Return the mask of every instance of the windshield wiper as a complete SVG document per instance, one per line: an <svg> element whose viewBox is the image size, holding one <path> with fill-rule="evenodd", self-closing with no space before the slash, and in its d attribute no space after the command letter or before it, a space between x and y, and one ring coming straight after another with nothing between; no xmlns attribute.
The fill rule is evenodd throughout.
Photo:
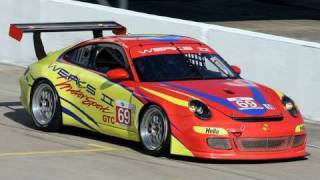
<svg viewBox="0 0 320 180"><path fill-rule="evenodd" d="M190 62L189 58L184 55L178 47L174 46L173 42L172 44L183 58L185 59L185 63L189 64L187 65L191 64L192 67L195 71L200 77L202 79L204 79L204 77L196 67L193 63L188 63L189 60Z"/></svg>

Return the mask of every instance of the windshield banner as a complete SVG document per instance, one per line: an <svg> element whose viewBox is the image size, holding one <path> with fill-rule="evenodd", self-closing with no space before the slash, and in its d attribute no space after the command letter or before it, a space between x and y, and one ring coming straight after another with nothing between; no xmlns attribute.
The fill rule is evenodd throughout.
<svg viewBox="0 0 320 180"><path fill-rule="evenodd" d="M134 58L146 56L158 55L163 54L170 54L189 53L200 53L215 54L215 53L212 49L207 46L198 44L155 44L153 45L148 45L138 46L131 48L130 53L131 53L131 57Z"/></svg>

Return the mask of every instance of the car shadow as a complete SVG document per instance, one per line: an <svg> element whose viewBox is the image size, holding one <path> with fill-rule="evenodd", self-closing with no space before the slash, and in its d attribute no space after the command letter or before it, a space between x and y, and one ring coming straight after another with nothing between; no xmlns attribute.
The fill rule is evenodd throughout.
<svg viewBox="0 0 320 180"><path fill-rule="evenodd" d="M140 143L135 142L126 140L119 138L97 133L87 130L79 128L68 126L64 126L59 133L66 134L66 135L80 137L112 144L129 148L135 151L141 153L145 153ZM188 157L173 155L166 155L165 157L172 160L188 162L206 164L256 164L279 163L283 163L296 161L303 160L307 160L307 157L303 158L288 159L282 160L249 160L251 161L245 160L215 160L196 158ZM5 107L13 111L4 113L3 115L14 122L22 125L27 128L31 130L39 131L34 124L32 119L22 106L20 102L0 102L0 107Z"/></svg>
<svg viewBox="0 0 320 180"><path fill-rule="evenodd" d="M144 151L143 150L139 143L131 141L126 140L119 138L106 135L75 127L67 126L63 126L63 127L59 133L68 135L100 141L112 144L131 148L131 149L142 153ZM35 131L41 131L35 126L31 117L22 106L20 102L0 102L0 107L5 107L11 110L10 112L7 112L3 114L6 117L14 122L18 124L20 124L29 129ZM57 133L55 132L46 132L49 133Z"/></svg>
<svg viewBox="0 0 320 180"><path fill-rule="evenodd" d="M308 160L308 157L304 157L288 159L284 159L266 160L217 160L207 159L188 157L172 155L168 155L168 158L171 159L178 161L190 162L194 163L209 164L269 164L282 163L286 163L300 161Z"/></svg>
<svg viewBox="0 0 320 180"><path fill-rule="evenodd" d="M37 129L36 128L33 123L31 118L27 113L23 107L22 109L22 106L20 102L0 102L0 107L5 107L13 111L9 112L2 114L6 117L11 120L28 128L35 129Z"/></svg>

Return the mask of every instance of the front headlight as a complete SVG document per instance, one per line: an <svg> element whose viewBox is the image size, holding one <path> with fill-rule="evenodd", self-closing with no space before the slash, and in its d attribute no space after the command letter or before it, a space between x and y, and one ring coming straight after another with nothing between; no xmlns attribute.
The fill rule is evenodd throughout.
<svg viewBox="0 0 320 180"><path fill-rule="evenodd" d="M283 96L282 99L282 103L284 107L293 117L297 117L298 113L298 110L293 100L286 96Z"/></svg>
<svg viewBox="0 0 320 180"><path fill-rule="evenodd" d="M198 100L191 100L189 103L189 110L194 113L195 116L202 120L206 120L210 118L211 118L211 113L207 105L206 105L200 101Z"/></svg>

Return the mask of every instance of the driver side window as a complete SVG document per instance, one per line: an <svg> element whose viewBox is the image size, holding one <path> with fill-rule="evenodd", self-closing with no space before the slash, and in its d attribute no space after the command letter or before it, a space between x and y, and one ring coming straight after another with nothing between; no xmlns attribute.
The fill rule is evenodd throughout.
<svg viewBox="0 0 320 180"><path fill-rule="evenodd" d="M93 45L89 45L87 46L86 46L76 49L70 51L64 55L63 59L72 63L78 65L82 67L89 67L90 61L91 56L92 58L93 49Z"/></svg>
<svg viewBox="0 0 320 180"><path fill-rule="evenodd" d="M124 59L121 53L118 49L112 47L108 47L99 45L97 45L96 50L96 57L94 61L94 70L99 72L104 73L108 72L110 70L118 68L125 68L125 64Z"/></svg>

